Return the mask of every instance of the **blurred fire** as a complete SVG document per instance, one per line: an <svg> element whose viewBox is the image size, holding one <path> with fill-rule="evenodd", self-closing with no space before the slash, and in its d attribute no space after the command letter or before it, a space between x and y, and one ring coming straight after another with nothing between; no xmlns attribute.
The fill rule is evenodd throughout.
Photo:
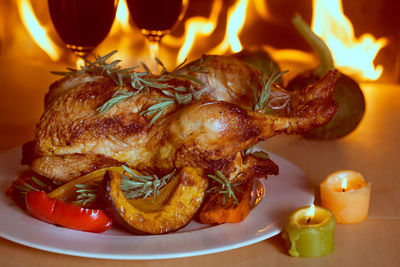
<svg viewBox="0 0 400 267"><path fill-rule="evenodd" d="M356 77L362 80L377 80L381 75L383 71L383 66L374 67L374 60L379 50L387 44L387 39L381 38L377 40L370 34L363 34L358 40L355 36L353 26L348 18L344 14L341 0L313 0L313 13L312 30L323 39L331 51L333 58L336 67L352 77Z"/></svg>
<svg viewBox="0 0 400 267"><path fill-rule="evenodd" d="M163 43L169 46L174 47L180 47L176 61L176 65L178 65L186 59L187 59L188 55L194 48L197 39L201 37L206 37L211 35L214 31L218 23L218 17L223 5L223 0L214 0L210 14L208 18L200 16L196 16L188 18L185 23L185 31L183 36L179 37L174 37L170 35L164 36Z"/></svg>
<svg viewBox="0 0 400 267"><path fill-rule="evenodd" d="M182 44L178 54L177 61L177 65L186 59L193 48L197 37L203 36L210 36L214 31L218 23L218 16L221 10L223 2L222 0L214 0L212 9L209 18L201 17L198 16L189 18L185 24L185 33L183 37L184 42L179 39L167 36L165 42L167 45ZM242 29L246 20L246 16L249 0L237 0L236 2L228 11L225 34L223 40L214 48L206 52L209 54L224 54L230 52L238 52L243 49L239 37L240 32ZM265 8L263 12L267 12Z"/></svg>
<svg viewBox="0 0 400 267"><path fill-rule="evenodd" d="M243 49L240 41L238 36L242 29L246 18L246 13L248 5L249 0L238 0L228 11L228 18L227 20L225 36L222 42L216 47L209 51L210 54L225 54L230 50L233 52L238 52Z"/></svg>
<svg viewBox="0 0 400 267"><path fill-rule="evenodd" d="M253 0L254 2L255 10L261 18L265 19L265 20L269 19L270 16L267 4L265 0Z"/></svg>
<svg viewBox="0 0 400 267"><path fill-rule="evenodd" d="M207 19L203 17L193 17L189 18L185 24L185 32L183 45L179 51L176 64L183 62L187 58L188 54L192 48L195 41L197 35L204 35L208 36L215 30L218 20L218 16L221 10L222 6L222 0L215 0L210 14L209 18Z"/></svg>
<svg viewBox="0 0 400 267"><path fill-rule="evenodd" d="M40 24L35 15L30 1L28 0L19 0L17 3L19 15L23 23L29 34L32 38L42 50L46 52L46 53L52 60L56 60L60 59L60 52L57 46L51 39L47 33L46 29Z"/></svg>
<svg viewBox="0 0 400 267"><path fill-rule="evenodd" d="M132 57L133 53L138 51L133 51L132 47L136 39L140 39L141 35L137 32L137 33L134 32L130 24L130 17L128 8L126 0L119 0L117 8L116 15L114 23L106 40L107 41L102 42L106 45L101 45L98 47L96 52L101 55L106 54L113 50L118 49L118 56L121 58L128 58ZM123 64L136 64L142 60L144 60L142 55L145 52L143 52L140 57L137 62L127 62L124 60ZM139 35L139 38L134 38L135 34ZM138 56L137 54L134 56Z"/></svg>
<svg viewBox="0 0 400 267"><path fill-rule="evenodd" d="M111 33L115 32L119 30L118 27L121 27L124 32L128 32L130 31L129 18L129 13L127 5L126 0L120 0L118 4L116 16L116 21L113 26L113 28L111 31Z"/></svg>
<svg viewBox="0 0 400 267"><path fill-rule="evenodd" d="M167 66L176 65L196 54L224 54L241 51L243 47L239 36L246 22L250 25L255 16L264 20L268 20L269 10L265 0L237 0L228 8L226 21L219 21L219 15L225 3L223 0L214 0L208 17L196 16L188 18L185 22L185 30L182 37L166 36L163 41L164 45L169 48L165 50L169 60L165 62ZM382 75L383 66L374 67L374 60L379 50L387 44L385 37L377 40L370 34L364 34L358 40L355 36L353 26L349 20L343 13L341 0L313 0L313 16L312 29L325 41L332 52L335 64L341 71L353 77L357 77L363 80L376 80ZM128 64L137 63L149 59L144 37L129 24L129 12L127 7L126 0L120 0L117 11L115 22L108 38L97 50L99 54L115 49L119 49L119 56L127 59ZM39 23L33 11L30 0L18 0L17 3L20 16L25 27L39 47L44 50L51 59L56 61L67 51L57 46L49 36L45 27ZM315 64L314 56L295 49L271 49L267 49L275 60L299 58L308 59L310 66ZM220 38L222 34L216 33L217 26L225 23L225 34L221 42L213 48L195 45L200 39ZM248 8L250 4L253 8Z"/></svg>

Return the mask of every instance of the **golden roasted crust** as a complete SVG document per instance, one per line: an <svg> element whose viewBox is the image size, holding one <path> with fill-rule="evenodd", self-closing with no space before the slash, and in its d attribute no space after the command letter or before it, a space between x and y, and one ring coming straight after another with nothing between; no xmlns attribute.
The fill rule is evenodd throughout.
<svg viewBox="0 0 400 267"><path fill-rule="evenodd" d="M251 102L249 95L253 96L251 83L260 89L260 84L253 81L258 73L241 61L230 57L214 56L207 63L208 77L198 73L198 78L203 80L208 91L203 94L200 100L193 101L187 105L172 104L153 125L149 125L153 116L146 116L140 113L159 101L158 99L165 96L159 89L151 88L144 90L131 99L121 102L101 116L97 110L119 90L132 91L131 87L119 87L109 77L84 74L63 78L52 85L45 99L45 110L37 126L35 136L35 154L34 169L43 175L53 173L52 177L59 179L66 179L64 174L59 177L60 171L46 171L54 167L44 164L54 159L58 163L59 157L78 154L89 158L76 163L77 170L86 170L96 165L90 159L99 156L141 170L153 170L165 173L188 166L203 168L211 172L218 168L230 170L237 153L261 141L281 133L292 134L304 132L329 121L337 109L333 97L333 90L336 79L336 73L332 72L321 80L300 92L292 93L276 86L272 87L273 93L286 95L290 102L286 107L270 115L245 109ZM188 80L172 78L167 82L196 90L201 90ZM39 158L47 158L46 162Z"/></svg>
<svg viewBox="0 0 400 267"><path fill-rule="evenodd" d="M229 102L244 107L251 107L253 103L254 97L253 90L261 89L261 83L258 72L245 62L236 58L228 56L216 56L204 55L201 60L206 60L208 68L212 70L205 73L192 73L192 75L203 81L212 99L216 100Z"/></svg>
<svg viewBox="0 0 400 267"><path fill-rule="evenodd" d="M153 98L161 96L155 91L148 95L139 94L133 101L126 101L122 103L105 116L99 116L97 109L109 99L116 92L120 89L111 79L99 75L96 80L93 78L90 82L73 82L67 83L65 79L52 85L50 91L46 97L45 111L36 129L35 142L36 142L35 151L38 156L43 155L85 153L106 154L107 150L112 151L118 151L129 143L135 142L131 138L142 132L148 125L147 119L139 114L145 105L150 105L154 102ZM70 77L71 80L87 80L86 75ZM72 87L61 88L72 84Z"/></svg>
<svg viewBox="0 0 400 267"><path fill-rule="evenodd" d="M33 171L42 175L48 178L65 182L93 171L99 169L107 167L116 166L122 166L121 162L99 155L91 155L73 154L68 155L46 156L38 157L34 159L31 165Z"/></svg>

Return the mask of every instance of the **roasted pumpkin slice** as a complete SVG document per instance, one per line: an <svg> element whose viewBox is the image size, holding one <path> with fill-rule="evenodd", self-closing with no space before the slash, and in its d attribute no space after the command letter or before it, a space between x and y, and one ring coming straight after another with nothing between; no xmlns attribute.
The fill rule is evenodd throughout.
<svg viewBox="0 0 400 267"><path fill-rule="evenodd" d="M214 224L233 223L237 223L243 221L248 215L251 209L251 205L250 203L251 197L251 193L253 189L254 178L249 178L242 184L237 187L241 190L235 193L238 201L236 204L232 198L227 198L225 203L223 203L223 194L213 194L207 197L204 202L198 214L200 222L204 224Z"/></svg>
<svg viewBox="0 0 400 267"><path fill-rule="evenodd" d="M162 234L178 230L188 224L202 204L208 184L207 178L204 175L203 170L199 168L185 167L165 186L159 192L154 201L152 196L145 199L128 200L121 189L121 184L123 177L119 172L107 171L103 180L104 198L107 213L111 216L113 220L135 234Z"/></svg>
<svg viewBox="0 0 400 267"><path fill-rule="evenodd" d="M152 196L151 196L144 198L143 197L132 199L128 199L128 202L135 207L140 210L146 212L154 212L160 210L167 202L170 198L172 194L176 189L178 184L180 181L180 177L179 175L175 175L170 181L170 182L160 189L159 193L156 197Z"/></svg>

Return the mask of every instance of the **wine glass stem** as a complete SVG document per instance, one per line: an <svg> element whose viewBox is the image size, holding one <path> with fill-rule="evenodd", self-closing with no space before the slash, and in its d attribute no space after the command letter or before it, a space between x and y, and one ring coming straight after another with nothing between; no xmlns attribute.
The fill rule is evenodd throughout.
<svg viewBox="0 0 400 267"><path fill-rule="evenodd" d="M149 40L149 44L150 56L152 62L152 72L158 74L159 70L159 66L155 59L155 58L159 58L160 40Z"/></svg>
<svg viewBox="0 0 400 267"><path fill-rule="evenodd" d="M74 51L74 57L76 68L79 69L83 66L86 66L88 63L82 58L85 58L90 59L88 58L92 55L92 51L83 51L77 52L79 51Z"/></svg>

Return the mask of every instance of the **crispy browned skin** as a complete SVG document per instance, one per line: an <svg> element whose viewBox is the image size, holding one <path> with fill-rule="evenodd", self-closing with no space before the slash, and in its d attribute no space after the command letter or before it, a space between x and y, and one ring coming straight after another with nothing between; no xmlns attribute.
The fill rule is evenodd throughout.
<svg viewBox="0 0 400 267"><path fill-rule="evenodd" d="M207 67L212 70L206 73L190 73L194 76L204 82L211 99L233 103L243 107L251 106L254 98L253 91L253 85L257 88L262 87L259 78L259 73L247 64L240 60L232 57L222 56L203 56L202 59L206 59ZM190 64L197 64L196 60Z"/></svg>
<svg viewBox="0 0 400 267"><path fill-rule="evenodd" d="M77 177L84 173L88 173L98 169L108 167L121 165L121 163L116 160L99 155L95 154L70 154L72 155L58 156L57 157L51 156L47 156L37 157L32 163L32 169L36 170L39 169L43 174L52 173L54 177Z"/></svg>
<svg viewBox="0 0 400 267"><path fill-rule="evenodd" d="M332 97L336 78L336 72L331 72L315 84L305 88L302 92L290 93L276 86L272 87L272 93L287 96L290 100L288 105L272 115L266 115L261 111L250 111L243 107L251 106L253 93L249 83L258 74L245 63L231 57L215 56L205 63L209 74L195 74L206 83L209 93L204 94L201 99L184 106L172 105L151 127L149 123L152 118L139 113L158 101L156 99L164 95L157 89L151 88L140 93L130 101L121 102L103 115L99 115L97 109L111 97L120 88L109 78L103 76L77 75L61 79L52 85L45 99L45 110L37 127L35 137L35 158L32 164L33 170L44 176L55 179L68 180L88 170L101 167L107 158L119 164L124 163L131 167L141 170L154 170L166 172L187 166L202 167L210 172L225 168L227 172L232 171L237 153L259 142L280 133L291 134L301 133L328 122L336 110L336 105ZM95 160L80 160L70 165L77 155L92 158L99 157L99 162ZM190 81L176 79L169 82L188 87ZM60 164L65 166L64 171L56 167L51 168L52 164ZM68 170L68 166L73 166L77 171ZM255 80L254 85L259 88L260 84ZM127 92L133 88L126 87Z"/></svg>

